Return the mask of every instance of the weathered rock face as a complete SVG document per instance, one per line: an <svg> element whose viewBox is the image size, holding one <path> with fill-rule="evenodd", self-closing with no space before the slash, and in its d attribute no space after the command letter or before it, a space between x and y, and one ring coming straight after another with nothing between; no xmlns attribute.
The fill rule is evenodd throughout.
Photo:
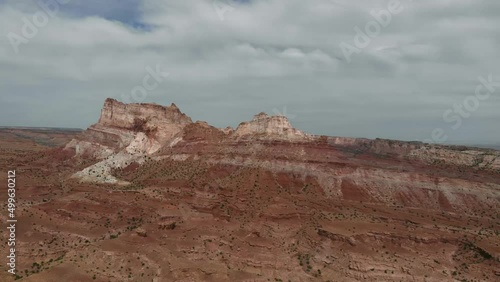
<svg viewBox="0 0 500 282"><path fill-rule="evenodd" d="M377 139L373 140L361 138L327 137L327 143L332 146L341 148L359 153L371 153L399 159L414 160L425 163L427 165L454 166L476 169L483 169L500 172L500 153L495 150L489 149L471 148L463 146L452 146L427 144L420 142L409 142L381 139Z"/></svg>
<svg viewBox="0 0 500 282"><path fill-rule="evenodd" d="M185 127L192 124L192 119L182 113L174 103L169 107L152 104L125 104L113 99L108 98L105 102L98 123L91 126L78 138L67 144L65 149L74 151L77 156L97 159L102 161L73 175L85 181L93 181L109 183L122 183L110 174L112 169L125 167L132 162L142 163L144 155L151 155L173 140L175 136L181 134Z"/></svg>
<svg viewBox="0 0 500 282"><path fill-rule="evenodd" d="M232 135L232 137L237 139L248 138L256 138L281 140L294 141L307 140L307 135L291 126L288 119L284 116L270 116L264 113L253 116L255 117L250 121L241 123Z"/></svg>
<svg viewBox="0 0 500 282"><path fill-rule="evenodd" d="M124 104L113 99L107 99L101 112L101 116L98 123L93 127L104 128L116 128L128 130L135 132L141 132L146 133L149 137L153 137L161 142L170 139L177 134L187 125L192 123L192 119L182 113L174 103L169 108L154 104Z"/></svg>
<svg viewBox="0 0 500 282"><path fill-rule="evenodd" d="M87 129L78 140L74 140L67 145L67 149L74 149L77 155L83 155L95 157L99 159L105 158L124 149L131 154L140 154L144 153L151 154L158 150L176 135L180 133L187 125L192 124L192 120L180 111L174 103L169 108L154 104L124 104L113 99L108 98L104 104L99 121Z"/></svg>
<svg viewBox="0 0 500 282"><path fill-rule="evenodd" d="M180 144L201 142L214 144L244 140L248 141L257 140L303 141L309 138L306 134L292 127L287 118L283 116L269 116L263 113L256 115L252 121L243 123L235 131L231 128L219 129L201 121L193 123L191 119L180 111L178 107L174 104L168 107L152 104L125 104L113 99L108 98L105 102L98 123L91 126L78 138L67 144L66 149L73 150L77 156L97 159L102 161L75 174L75 177L85 181L93 181L109 183L123 183L111 175L112 169L121 169L133 162L141 164L144 160L144 156L162 152Z"/></svg>
<svg viewBox="0 0 500 282"><path fill-rule="evenodd" d="M205 122L197 121L197 122L189 125L183 130L183 134L182 139L185 141L191 141L195 142L198 141L215 142L219 142L225 139L227 135L224 131L216 128L212 126Z"/></svg>
<svg viewBox="0 0 500 282"><path fill-rule="evenodd" d="M456 171L465 171L475 178L477 169L491 174L498 173L500 169L500 154L492 150L485 150L424 144L419 142L406 142L389 140L316 136L306 134L293 127L285 116L270 116L264 113L257 114L251 121L241 123L235 131L231 128L219 129L201 121L194 123L173 104L169 107L152 104L124 104L112 99L107 99L102 110L99 122L84 132L80 138L69 143L66 149L73 149L78 156L84 156L102 161L75 174L81 180L111 183L124 183L112 175L113 169L123 169L131 163L143 164L146 155L161 158L167 157L178 160L204 157L215 162L234 165L267 167L273 170L291 170L302 167L300 174L316 176L328 195L344 196L350 199L381 199L386 195L394 195L406 189L407 173L422 168L432 171L440 171L444 174L457 177ZM385 188L378 190L378 182L382 183L390 175L393 183L385 183L383 187L401 186L392 193ZM356 172L373 166L377 168L366 177L357 174L351 168L361 167ZM276 141L285 145L279 149L287 154L280 154L270 149ZM433 177L429 177L421 187L434 186ZM415 198L425 198L425 195L410 188ZM461 205L457 197L449 197L453 206ZM331 162L341 163L345 168L331 168ZM387 169L391 167L398 167L403 170L395 173ZM344 176L342 170L347 170L350 174ZM285 164L281 161L272 158L287 160ZM316 163L318 167L310 167Z"/></svg>

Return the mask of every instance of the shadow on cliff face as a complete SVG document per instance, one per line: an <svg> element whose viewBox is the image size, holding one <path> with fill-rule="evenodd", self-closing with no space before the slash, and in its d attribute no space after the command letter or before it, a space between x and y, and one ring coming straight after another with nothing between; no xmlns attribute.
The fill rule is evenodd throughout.
<svg viewBox="0 0 500 282"><path fill-rule="evenodd" d="M141 132L145 133L148 138L151 138L155 136L158 131L158 128L156 127L150 127L148 124L148 119L142 118L136 118L138 117L134 118L134 121L132 129L135 133Z"/></svg>

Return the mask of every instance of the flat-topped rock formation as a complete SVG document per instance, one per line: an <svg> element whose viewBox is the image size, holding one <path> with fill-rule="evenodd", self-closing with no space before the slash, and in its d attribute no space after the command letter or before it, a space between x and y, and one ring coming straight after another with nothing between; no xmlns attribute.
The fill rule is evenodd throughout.
<svg viewBox="0 0 500 282"><path fill-rule="evenodd" d="M169 139L178 133L187 125L192 123L191 118L182 113L176 105L172 103L172 105L167 107L155 104L148 104L144 103L138 104L125 104L113 99L108 98L104 104L99 121L92 127L105 128L116 128L148 133L160 139Z"/></svg>
<svg viewBox="0 0 500 282"><path fill-rule="evenodd" d="M241 123L234 132L232 136L237 139L246 138L252 139L258 138L279 140L294 141L307 140L307 135L299 130L292 127L287 117L283 116L270 116L262 112L254 116L255 117L250 121Z"/></svg>
<svg viewBox="0 0 500 282"><path fill-rule="evenodd" d="M78 155L87 155L102 159L107 157L124 149L131 154L151 154L159 150L164 144L182 131L187 125L192 124L192 120L180 111L178 107L174 104L168 107L161 106L156 104L125 104L113 99L108 98L105 102L98 122L90 127L81 135L79 139L74 140L67 145L67 149L74 149Z"/></svg>

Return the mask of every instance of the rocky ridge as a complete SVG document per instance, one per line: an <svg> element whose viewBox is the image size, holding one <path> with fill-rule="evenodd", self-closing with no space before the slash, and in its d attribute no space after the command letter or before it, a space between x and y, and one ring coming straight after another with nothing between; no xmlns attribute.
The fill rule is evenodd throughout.
<svg viewBox="0 0 500 282"><path fill-rule="evenodd" d="M74 139L66 145L65 150L74 150L76 156L93 158L103 160L73 175L83 181L122 184L127 184L127 182L120 181L110 174L112 169L123 168L133 162L142 164L147 156L152 156L163 148L170 148L182 141L187 142L201 141L210 142L225 142L260 139L264 140L303 141L310 139L307 135L292 127L287 118L283 116L269 116L264 113L257 114L251 121L241 123L236 130L231 128L219 129L200 121L194 122L174 104L167 107L155 104L125 104L109 97L105 102L98 122L87 129L78 139Z"/></svg>
<svg viewBox="0 0 500 282"><path fill-rule="evenodd" d="M464 168L475 168L492 172L500 172L500 153L495 150L461 147L433 145L416 142L407 142L378 139L374 140L355 138L319 136L307 134L293 127L285 116L270 116L264 113L257 114L251 121L243 122L235 129L230 128L218 129L202 121L194 122L174 104L167 107L155 104L125 104L108 98L105 102L98 122L90 127L78 138L67 144L65 149L74 151L75 155L101 160L102 161L73 175L84 181L125 184L112 176L111 171L116 168L123 168L134 162L141 164L148 157L158 157L170 150L172 158L187 158L190 154L178 156L170 149L201 142L215 144L243 143L257 147L264 143L281 142L293 144L306 144L306 146L328 146L332 150L339 149L356 154L370 153L382 157L416 161L427 165L458 166Z"/></svg>
<svg viewBox="0 0 500 282"><path fill-rule="evenodd" d="M254 141L257 138L261 138L271 140L296 141L306 141L310 137L299 130L292 127L287 117L281 115L277 116L270 116L262 112L254 116L255 117L249 122L244 122L239 125L236 130L231 136L233 138L239 140L247 138Z"/></svg>

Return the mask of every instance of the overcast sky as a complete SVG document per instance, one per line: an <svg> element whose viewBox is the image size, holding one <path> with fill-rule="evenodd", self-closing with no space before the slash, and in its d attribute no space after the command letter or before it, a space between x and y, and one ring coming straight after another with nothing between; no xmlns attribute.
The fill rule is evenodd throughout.
<svg viewBox="0 0 500 282"><path fill-rule="evenodd" d="M439 128L447 143L500 143L500 34L500 0L400 0L399 4L376 0L269 0L235 1L189 0L73 0L66 4L57 4L57 9L50 16L33 0L0 0L0 125L72 127L85 128L97 121L105 98L170 105L173 101L194 120L204 120L217 127L235 126L262 111L272 114L282 113L288 116L295 127L312 134L409 140L423 140L432 138L432 132ZM158 68L169 76L161 76L157 87L151 87L143 101L130 93L141 88L149 73L146 68ZM364 31L367 25L373 28L368 46L355 44L356 28ZM491 73L494 86L482 87L481 101L475 95L480 76L487 80ZM387 10L391 18L382 18L386 22L376 23L372 14ZM453 109L464 102L470 104L459 114ZM27 26L39 26L34 33ZM149 87L157 81L148 79ZM48 20L44 25L44 14Z"/></svg>

